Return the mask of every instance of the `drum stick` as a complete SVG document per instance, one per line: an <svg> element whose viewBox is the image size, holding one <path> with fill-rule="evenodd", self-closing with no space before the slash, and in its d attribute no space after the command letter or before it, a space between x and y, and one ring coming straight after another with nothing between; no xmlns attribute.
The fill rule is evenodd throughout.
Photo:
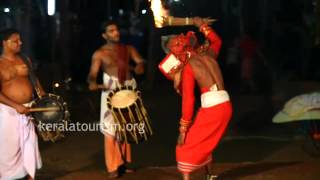
<svg viewBox="0 0 320 180"><path fill-rule="evenodd" d="M98 89L103 89L103 90L108 88L103 84L99 84L98 87Z"/></svg>
<svg viewBox="0 0 320 180"><path fill-rule="evenodd" d="M216 22L218 20L214 19L209 19L205 22L213 23L211 22Z"/></svg>
<svg viewBox="0 0 320 180"><path fill-rule="evenodd" d="M50 111L58 111L61 109L58 107L46 107L44 108L31 108L30 107L29 112L35 112Z"/></svg>
<svg viewBox="0 0 320 180"><path fill-rule="evenodd" d="M106 85L102 84L99 84L98 87L98 89L101 89L103 91L109 90L111 85L110 84L109 89Z"/></svg>

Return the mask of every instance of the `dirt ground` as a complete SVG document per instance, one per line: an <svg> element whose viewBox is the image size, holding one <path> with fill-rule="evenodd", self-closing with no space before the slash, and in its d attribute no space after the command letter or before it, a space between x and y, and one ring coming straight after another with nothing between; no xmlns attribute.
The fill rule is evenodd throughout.
<svg viewBox="0 0 320 180"><path fill-rule="evenodd" d="M307 86L299 82L299 86L295 84L279 84L271 99L271 105L266 103L265 97L258 95L231 94L234 110L234 116L223 139L214 153L213 171L217 174L219 179L264 180L286 179L295 180L316 180L320 178L320 150L315 147L304 132L303 122L283 124L271 124L271 117L277 112L286 100L293 95L305 92L303 88L286 93L286 89L278 86L292 87L304 87L315 88L315 85ZM153 91L143 91L143 100L151 119L154 135L147 141L137 145L132 145L133 162L129 165L137 169L136 173L123 175L120 179L131 180L173 180L181 178L175 166L175 149L178 121L180 113L180 98L174 94L172 88L164 87L158 87ZM40 141L40 149L43 161L43 168L37 172L36 179L43 180L103 180L108 179L104 164L103 149L103 136L99 131L89 132L79 132L68 132L63 140L53 143ZM89 123L97 122L99 110L99 94L94 94L87 92L73 93L73 97L68 99L72 122ZM201 169L192 174L192 178L196 180L204 179L204 171Z"/></svg>

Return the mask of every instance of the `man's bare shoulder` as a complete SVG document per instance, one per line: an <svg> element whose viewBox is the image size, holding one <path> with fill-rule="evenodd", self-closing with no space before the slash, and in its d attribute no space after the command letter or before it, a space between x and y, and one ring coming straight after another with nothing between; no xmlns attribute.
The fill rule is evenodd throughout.
<svg viewBox="0 0 320 180"><path fill-rule="evenodd" d="M101 47L94 52L93 56L96 57L104 57L108 56L112 53L112 49L105 46L103 46Z"/></svg>
<svg viewBox="0 0 320 180"><path fill-rule="evenodd" d="M193 56L189 59L188 58L187 64L188 62L191 66L195 66L199 64L200 64L200 58L202 57L198 56Z"/></svg>

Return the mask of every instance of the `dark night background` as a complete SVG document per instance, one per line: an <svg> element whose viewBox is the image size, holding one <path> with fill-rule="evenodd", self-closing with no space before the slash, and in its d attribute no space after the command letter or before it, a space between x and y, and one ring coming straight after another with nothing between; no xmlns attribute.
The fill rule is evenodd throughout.
<svg viewBox="0 0 320 180"><path fill-rule="evenodd" d="M2 0L0 4L1 9L0 16L1 27L16 27L21 30L24 38L24 48L26 53L34 59L39 65L52 66L55 80L71 76L74 82L84 82L88 71L91 55L103 43L100 33L100 23L111 18L119 21L122 32L122 41L133 44L145 58L148 64L148 73L142 79L150 82L159 77L155 65L163 58L163 53L158 44L159 36L170 33L178 33L196 29L192 27L174 27L159 29L154 29L152 25L151 13L146 0L97 0L93 1L85 0L71 0L57 1L56 8L56 14L52 16L47 16L47 2L43 0ZM226 64L227 50L232 44L234 40L240 37L243 32L249 32L257 41L267 59L268 67L273 78L283 77L301 79L319 79L319 74L316 69L317 64L316 51L317 47L316 40L319 35L319 14L316 1L290 0L262 0L258 1L250 0L234 1L228 0L199 0L195 1L187 0L170 0L166 1L170 8L172 15L182 17L193 16L209 17L219 19L213 26L223 40L222 52L219 60L226 71ZM5 7L10 8L10 12L4 13ZM142 14L143 9L147 10L147 14Z"/></svg>

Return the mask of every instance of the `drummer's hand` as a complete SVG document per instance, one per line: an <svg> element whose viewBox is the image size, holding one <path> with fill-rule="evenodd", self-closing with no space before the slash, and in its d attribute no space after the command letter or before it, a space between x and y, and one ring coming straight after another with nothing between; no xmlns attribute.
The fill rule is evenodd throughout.
<svg viewBox="0 0 320 180"><path fill-rule="evenodd" d="M15 108L17 112L21 114L25 114L29 113L29 108L26 107L20 104L18 104L13 108Z"/></svg>
<svg viewBox="0 0 320 180"><path fill-rule="evenodd" d="M199 28L204 22L203 19L197 16L193 18L194 25Z"/></svg>
<svg viewBox="0 0 320 180"><path fill-rule="evenodd" d="M144 73L144 67L143 63L139 63L141 64L137 64L134 69L135 74L140 75Z"/></svg>
<svg viewBox="0 0 320 180"><path fill-rule="evenodd" d="M94 91L94 90L98 90L99 87L98 87L97 83L93 82L91 83L89 83L89 88L88 86L89 90Z"/></svg>
<svg viewBox="0 0 320 180"><path fill-rule="evenodd" d="M184 132L180 132L179 137L178 135L177 145L183 145L185 141L185 139L186 133Z"/></svg>
<svg viewBox="0 0 320 180"><path fill-rule="evenodd" d="M43 91L41 91L40 94L41 97L46 95L47 94Z"/></svg>
<svg viewBox="0 0 320 180"><path fill-rule="evenodd" d="M107 86L103 84L99 84L98 86L97 84L97 89L101 89L103 91L107 91L111 89L111 86Z"/></svg>

